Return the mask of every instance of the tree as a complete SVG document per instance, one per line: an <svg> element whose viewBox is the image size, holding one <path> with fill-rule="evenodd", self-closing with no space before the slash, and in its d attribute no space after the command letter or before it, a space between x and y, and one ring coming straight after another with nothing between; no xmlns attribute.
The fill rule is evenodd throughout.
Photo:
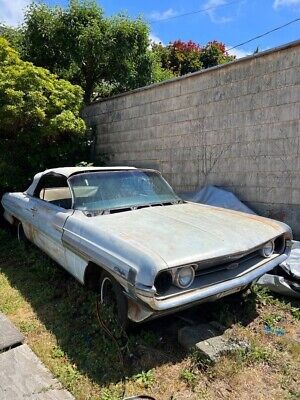
<svg viewBox="0 0 300 400"><path fill-rule="evenodd" d="M165 47L161 45L157 45L154 51L158 51L160 54L162 62L162 67L170 69L174 73L179 76L183 75L200 70L202 68L202 64L200 60L200 56L201 50L200 46L193 42L192 41L184 42L180 40L176 40Z"/></svg>
<svg viewBox="0 0 300 400"><path fill-rule="evenodd" d="M153 51L151 52L152 62L152 81L153 83L158 82L160 82L174 78L176 76L173 71L167 68L163 68L161 60L158 54L157 54Z"/></svg>
<svg viewBox="0 0 300 400"><path fill-rule="evenodd" d="M70 0L67 8L55 7L50 7L42 3L32 3L27 9L25 15L25 21L21 28L15 28L0 26L0 34L9 40L20 53L24 60L32 62L37 66L46 68L60 77L82 87L84 91L84 100L86 104L98 98L130 90L156 82L183 75L230 61L235 58L228 55L223 44L216 41L210 42L203 47L191 40L187 42L177 40L166 46L159 44L151 44L149 37L149 26L140 18L133 20L124 15L109 18L105 17L102 8L93 0Z"/></svg>
<svg viewBox="0 0 300 400"><path fill-rule="evenodd" d="M141 19L131 20L125 16L119 16L111 18L105 18L102 9L93 1L87 1L71 0L68 7L64 9L58 7L52 8L42 4L33 4L27 9L24 28L24 54L27 60L31 61L36 65L44 67L75 84L79 84L84 90L84 97L85 103L89 103L97 93L103 89L109 94L125 91L152 83L152 71L153 61L149 48L149 28Z"/></svg>
<svg viewBox="0 0 300 400"><path fill-rule="evenodd" d="M171 71L176 75L179 76L198 71L204 68L207 68L235 60L235 56L231 56L226 52L225 45L217 41L209 42L206 46L202 47L192 41L185 42L180 40L177 40L164 47L162 44L157 44L153 46L153 50L157 55L160 58L162 67Z"/></svg>
<svg viewBox="0 0 300 400"><path fill-rule="evenodd" d="M23 32L21 28L19 27L11 27L0 23L0 37L3 37L8 40L12 47L18 51L20 53L22 52Z"/></svg>
<svg viewBox="0 0 300 400"><path fill-rule="evenodd" d="M65 80L59 79L44 68L36 67L32 63L22 61L16 51L12 49L6 39L0 37L0 141L1 145L0 156L0 187L12 190L24 188L33 174L48 167L56 166L73 165L82 158L82 150L85 139L85 124L79 115L82 106L83 92L79 86L75 86Z"/></svg>
<svg viewBox="0 0 300 400"><path fill-rule="evenodd" d="M200 56L200 60L202 63L204 68L209 68L218 65L227 63L234 60L236 56L230 56L226 50L225 46L223 43L215 41L210 41L202 50Z"/></svg>

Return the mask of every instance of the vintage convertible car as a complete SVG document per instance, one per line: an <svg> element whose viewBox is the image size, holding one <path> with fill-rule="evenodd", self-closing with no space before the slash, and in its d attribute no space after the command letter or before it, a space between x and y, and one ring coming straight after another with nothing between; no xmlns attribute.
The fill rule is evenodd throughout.
<svg viewBox="0 0 300 400"><path fill-rule="evenodd" d="M286 259L290 251L292 235L290 228L283 223L254 215L184 201L177 196L158 171L128 167L73 167L47 170L36 175L30 187L23 193L6 193L2 199L5 218L12 224L17 225L19 236L24 235L68 271L83 284L98 290L101 301L105 304L115 304L119 319L124 326L129 321L139 322L189 307L201 302L215 300L243 289Z"/></svg>

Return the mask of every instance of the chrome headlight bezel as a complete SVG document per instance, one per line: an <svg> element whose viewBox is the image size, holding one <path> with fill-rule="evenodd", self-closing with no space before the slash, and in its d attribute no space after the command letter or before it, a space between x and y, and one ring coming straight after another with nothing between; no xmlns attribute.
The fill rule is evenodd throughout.
<svg viewBox="0 0 300 400"><path fill-rule="evenodd" d="M264 258L268 258L271 257L274 253L275 249L275 245L274 240L272 240L268 242L261 248L260 252L261 254Z"/></svg>
<svg viewBox="0 0 300 400"><path fill-rule="evenodd" d="M162 295L168 291L171 287L173 283L173 277L171 272L167 270L163 270L157 274L155 278L154 285L156 292L157 295Z"/></svg>
<svg viewBox="0 0 300 400"><path fill-rule="evenodd" d="M190 287L194 281L195 277L195 269L191 266L187 265L176 269L175 274L174 272L173 284L181 289L186 289ZM182 279L184 278L183 275L184 273L188 273L189 275L189 280L186 282L188 283L183 283Z"/></svg>

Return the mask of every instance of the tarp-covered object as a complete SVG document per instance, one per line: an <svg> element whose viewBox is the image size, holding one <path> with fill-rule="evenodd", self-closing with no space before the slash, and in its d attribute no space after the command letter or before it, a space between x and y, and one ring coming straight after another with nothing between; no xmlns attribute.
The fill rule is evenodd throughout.
<svg viewBox="0 0 300 400"><path fill-rule="evenodd" d="M300 242L294 241L290 256L286 261L278 266L275 270L270 273L266 274L259 279L258 284L266 287L273 291L281 294L290 296L300 298Z"/></svg>
<svg viewBox="0 0 300 400"><path fill-rule="evenodd" d="M210 205L225 208L252 214L256 213L253 211L240 201L233 193L218 187L208 185L197 191L183 194L180 194L182 198L188 201Z"/></svg>
<svg viewBox="0 0 300 400"><path fill-rule="evenodd" d="M288 259L269 273L261 277L257 283L268 288L273 291L281 294L300 298L300 242L294 241L291 253ZM210 185L208 185L195 192L185 193L181 195L182 198L188 201L226 208L251 214L255 214L256 213L240 201L233 193L221 188Z"/></svg>

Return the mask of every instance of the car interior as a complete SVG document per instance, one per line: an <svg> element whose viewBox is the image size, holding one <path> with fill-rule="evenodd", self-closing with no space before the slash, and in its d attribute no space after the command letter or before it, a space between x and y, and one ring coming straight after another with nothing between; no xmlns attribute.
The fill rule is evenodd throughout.
<svg viewBox="0 0 300 400"><path fill-rule="evenodd" d="M50 203L66 209L72 209L72 198L70 189L67 183L67 178L61 175L55 174L48 174L41 178L38 184L34 193L34 196L42 200L46 201Z"/></svg>

